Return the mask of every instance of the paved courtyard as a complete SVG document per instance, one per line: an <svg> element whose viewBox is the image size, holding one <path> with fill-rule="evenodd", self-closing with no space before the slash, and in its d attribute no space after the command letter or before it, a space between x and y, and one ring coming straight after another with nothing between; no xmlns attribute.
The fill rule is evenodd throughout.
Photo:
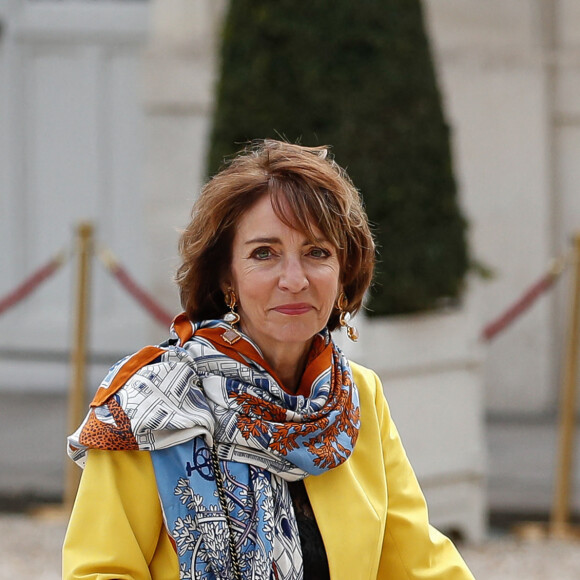
<svg viewBox="0 0 580 580"><path fill-rule="evenodd" d="M519 540L510 535L497 535L481 546L460 546L460 549L471 568L477 580L578 580L580 576L580 541L542 540ZM33 578L37 580L58 580L60 576L60 550L66 525L62 517L50 516L36 517L0 514L0 580L13 580L17 578Z"/></svg>

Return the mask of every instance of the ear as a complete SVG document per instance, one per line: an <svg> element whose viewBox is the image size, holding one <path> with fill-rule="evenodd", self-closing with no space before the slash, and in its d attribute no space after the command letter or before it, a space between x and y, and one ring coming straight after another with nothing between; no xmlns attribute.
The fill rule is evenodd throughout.
<svg viewBox="0 0 580 580"><path fill-rule="evenodd" d="M340 284L338 286L336 295L334 303L334 307L335 309L339 309L338 306L338 302L340 297L344 292L343 286L344 285Z"/></svg>
<svg viewBox="0 0 580 580"><path fill-rule="evenodd" d="M224 273L220 278L220 282L219 286L224 295L226 295L227 291L232 288L233 288L233 285L231 281L231 277L228 272Z"/></svg>

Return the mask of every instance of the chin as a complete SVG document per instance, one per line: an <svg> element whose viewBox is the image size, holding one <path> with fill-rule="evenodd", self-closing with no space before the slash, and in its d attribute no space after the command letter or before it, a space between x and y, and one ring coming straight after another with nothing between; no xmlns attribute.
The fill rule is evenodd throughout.
<svg viewBox="0 0 580 580"><path fill-rule="evenodd" d="M317 326L301 324L297 323L298 324L289 324L280 329L278 336L280 341L294 342L309 342L319 331Z"/></svg>

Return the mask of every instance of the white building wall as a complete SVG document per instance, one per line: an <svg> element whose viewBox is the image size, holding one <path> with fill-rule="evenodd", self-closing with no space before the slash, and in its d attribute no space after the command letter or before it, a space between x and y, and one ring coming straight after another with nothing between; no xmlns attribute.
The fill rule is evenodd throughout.
<svg viewBox="0 0 580 580"><path fill-rule="evenodd" d="M226 4L224 0L151 0L151 37L145 56L144 102L146 118L145 126L146 136L145 189L147 212L145 218L146 228L152 242L154 262L162 266L156 269L153 287L158 296L175 297L176 289L173 278L178 262L176 249L180 229L187 224L192 206L205 179L205 167L216 78L217 50L219 29ZM174 297L173 304L176 312L178 307Z"/></svg>
<svg viewBox="0 0 580 580"><path fill-rule="evenodd" d="M462 200L470 225L470 239L474 256L494 270L494 278L488 282L478 282L476 290L483 323L493 320L545 271L553 253L551 223L548 107L546 93L546 75L536 3L528 0L496 1L483 3L445 0L428 2L429 19L447 112L452 127L456 169ZM533 309L488 345L485 366L486 403L488 411L495 413L544 412L553 402L554 362L550 345L552 336L550 299L542 299Z"/></svg>
<svg viewBox="0 0 580 580"><path fill-rule="evenodd" d="M471 222L471 241L476 256L496 271L492 281L478 283L475 294L483 322L491 321L547 270L551 258L568 251L570 234L580 230L580 196L578 190L580 143L578 97L580 89L580 4L574 0L557 1L537 0L488 1L426 0L426 5L447 110L454 136L456 168L466 212ZM489 454L489 498L492 509L549 511L552 500L557 452L557 407L567 326L570 276L563 275L559 283L516 322L485 347L487 354L484 368ZM573 506L580 508L580 462L575 463Z"/></svg>
<svg viewBox="0 0 580 580"><path fill-rule="evenodd" d="M474 475L464 503L478 503L482 496L469 495L479 485L484 454L481 431L481 364L483 368L485 404L491 418L488 427L491 508L546 508L550 503L555 437L555 412L566 315L566 280L489 345L477 344L477 332L545 271L551 258L565 249L569 233L580 228L579 164L580 142L580 4L575 0L424 0L452 134L461 201L471 223L470 240L476 257L496 271L491 282L472 280L467 309L460 315L440 319L443 335L417 359L411 356L417 344L430 344L431 321L426 318L416 338L408 335L415 325L391 321L387 340L398 354L389 365L383 353L354 355L381 373L411 456L418 458L419 470L435 499L442 473L420 458L424 442L405 401L437 404L437 395L454 386L456 404L450 411L461 417L470 444L456 451ZM0 48L0 296L70 240L75 222L82 217L97 221L98 235L169 310L178 310L176 291L171 281L176 264L177 229L186 223L190 206L203 181L216 71L215 43L226 0L156 0L140 3L5 0L0 6L4 29ZM70 265L24 305L0 318L0 391L41 390L62 395L69 378L66 355L70 339L69 305L72 298L72 269ZM165 336L100 268L96 268L91 343L96 353L126 352ZM428 367L436 372L433 392L421 379ZM92 387L102 374L103 364L93 366ZM53 468L49 488L56 491L61 482ZM39 482L32 468L26 479L32 487ZM31 448L30 466L43 464ZM8 447L0 445L3 464Z"/></svg>
<svg viewBox="0 0 580 580"><path fill-rule="evenodd" d="M147 41L148 23L147 3L110 3L42 2L18 1L4 5L0 74L2 78L0 120L3 129L0 144L1 203L0 226L2 249L0 253L0 295L8 292L62 248L74 251L74 229L80 220L94 221L98 243L109 246L142 284L150 284L148 241L144 227L143 180L143 127L141 53ZM74 270L74 259L32 297L0 317L0 389L63 390L68 382L67 357L71 339ZM94 353L115 353L135 349L146 340L149 321L100 266L93 264L91 347ZM103 373L103 365L98 365L92 380ZM26 353L25 357L13 357L14 352Z"/></svg>
<svg viewBox="0 0 580 580"><path fill-rule="evenodd" d="M580 234L580 41L580 3L568 0L558 3L559 9L554 13L552 28L553 39L550 63L553 77L553 96L552 133L553 155L554 189L553 193L556 217L555 223L556 227L555 234L556 243L561 250L570 246L570 236L575 232ZM569 317L569 281L568 286L561 288L558 294L558 309L555 330L561 354ZM580 375L577 382L580 387Z"/></svg>

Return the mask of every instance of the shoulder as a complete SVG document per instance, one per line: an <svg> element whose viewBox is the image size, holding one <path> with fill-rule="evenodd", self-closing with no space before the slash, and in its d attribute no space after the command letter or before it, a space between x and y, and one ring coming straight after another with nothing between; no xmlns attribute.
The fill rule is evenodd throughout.
<svg viewBox="0 0 580 580"><path fill-rule="evenodd" d="M122 359L113 365L99 387L91 404L92 407L103 405L122 388L127 384L130 379L141 373L146 372L142 369L149 368L152 364L167 363L170 367L181 362L189 362L190 357L186 349L174 345L167 342L157 346L147 346L136 352Z"/></svg>
<svg viewBox="0 0 580 580"><path fill-rule="evenodd" d="M376 373L372 370L352 361L348 361L352 372L354 382L360 390L369 392L375 397L378 390L382 391L382 386L379 378Z"/></svg>
<svg viewBox="0 0 580 580"><path fill-rule="evenodd" d="M353 362L349 361L352 372L353 380L358 390L359 398L362 412L367 418L374 416L380 425L384 426L390 423L390 412L388 404L386 400L381 381L377 374L373 370Z"/></svg>

